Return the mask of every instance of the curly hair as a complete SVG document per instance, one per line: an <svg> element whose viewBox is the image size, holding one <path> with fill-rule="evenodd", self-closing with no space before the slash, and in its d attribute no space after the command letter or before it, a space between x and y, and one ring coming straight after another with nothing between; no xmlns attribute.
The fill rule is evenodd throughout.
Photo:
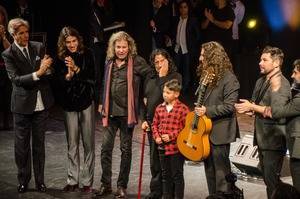
<svg viewBox="0 0 300 199"><path fill-rule="evenodd" d="M69 26L65 26L67 27L63 27L60 33L57 44L57 50L58 58L62 60L64 60L66 56L67 56L69 52L66 46L66 38L70 36L76 37L78 40L78 47L77 51L80 53L83 53L85 48L83 43L83 39L82 37L76 29Z"/></svg>
<svg viewBox="0 0 300 199"><path fill-rule="evenodd" d="M133 38L127 33L123 31L119 31L111 35L108 45L107 52L106 60L110 60L115 58L115 45L116 41L119 41L124 40L128 42L129 52L128 51L128 56L133 56L137 55L137 50L135 42Z"/></svg>
<svg viewBox="0 0 300 199"><path fill-rule="evenodd" d="M175 72L177 69L173 60L169 53L166 50L162 49L156 49L154 50L153 50L150 56L149 61L152 67L155 68L155 58L157 55L161 55L168 60L168 69L169 73L171 72Z"/></svg>
<svg viewBox="0 0 300 199"><path fill-rule="evenodd" d="M197 68L197 72L198 76L201 76L205 70L209 67L212 67L214 72L215 76L211 83L210 82L209 87L215 87L219 81L224 75L225 71L230 70L228 71L233 71L232 69L232 65L229 58L224 49L222 45L217 42L213 41L202 44L202 48L204 51L204 55L203 53L204 60L200 62L199 66Z"/></svg>

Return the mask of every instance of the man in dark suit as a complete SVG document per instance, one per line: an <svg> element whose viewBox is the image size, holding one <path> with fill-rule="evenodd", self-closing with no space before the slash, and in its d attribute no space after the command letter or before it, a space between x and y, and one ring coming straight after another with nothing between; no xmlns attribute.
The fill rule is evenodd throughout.
<svg viewBox="0 0 300 199"><path fill-rule="evenodd" d="M232 70L232 65L223 47L217 42L203 43L199 60L200 64L198 70L200 71L201 79L203 79L206 71L211 67L214 72L215 76L212 82L208 86L204 98L203 106L195 108L196 114L200 116L207 115L212 121L212 128L209 139L210 141L210 153L208 158L204 160L205 170L209 194L208 198L233 198L232 184L226 181L226 177L231 173L231 168L229 156L230 148L230 143L235 141L238 136L239 138L239 131L234 106L238 99L238 94L240 86L238 81Z"/></svg>
<svg viewBox="0 0 300 199"><path fill-rule="evenodd" d="M290 85L288 81L281 73L281 67L284 55L280 48L268 46L263 49L259 64L261 73L263 76L257 80L252 97L252 102L244 99L240 99L241 103L234 105L239 113L245 113L249 115L255 115L255 121L254 144L258 146L259 156L260 163L264 181L267 187L267 192L268 198L271 198L272 193L280 182L280 174L284 156L286 152L285 125L285 118L271 119L264 114L267 106L270 106L272 99L270 84L270 80L280 74L282 80L281 84L282 88L278 93L281 97L280 98L281 103L284 104L290 99Z"/></svg>
<svg viewBox="0 0 300 199"><path fill-rule="evenodd" d="M269 116L275 119L287 117L286 133L287 145L289 150L290 158L290 168L293 184L293 185L297 190L300 194L300 59L294 60L294 69L291 78L293 79L293 83L291 88L292 94L292 98L287 104L282 104L285 100L281 99L282 95L280 95L280 91L283 87L281 85L283 80L280 75L277 76L271 79L270 83L272 91L271 96L271 109L269 106L268 109L272 112L266 111L272 114Z"/></svg>
<svg viewBox="0 0 300 199"><path fill-rule="evenodd" d="M29 26L28 22L20 18L11 19L8 25L8 31L15 40L12 45L2 53L8 75L12 83L13 87L11 101L11 108L14 118L15 142L15 159L18 169L18 192L23 193L27 191L27 186L31 178L31 155L30 138L32 133L32 147L33 165L36 187L38 191L45 192L46 188L44 181L45 149L45 126L48 115L48 109L54 102L47 77L52 60L48 55L44 55L45 51L42 43L29 41Z"/></svg>

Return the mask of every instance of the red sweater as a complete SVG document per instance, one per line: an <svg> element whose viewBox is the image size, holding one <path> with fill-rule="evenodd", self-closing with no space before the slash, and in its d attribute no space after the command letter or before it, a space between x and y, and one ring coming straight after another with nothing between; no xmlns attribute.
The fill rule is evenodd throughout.
<svg viewBox="0 0 300 199"><path fill-rule="evenodd" d="M184 104L178 100L176 100L175 104L170 112L167 111L166 107L166 103L159 104L156 108L152 126L153 137L155 141L157 137L161 137L162 134L168 134L171 141L167 143L163 143L166 155L170 155L178 153L177 141L177 137L180 131L184 128L186 115L189 111L189 108Z"/></svg>

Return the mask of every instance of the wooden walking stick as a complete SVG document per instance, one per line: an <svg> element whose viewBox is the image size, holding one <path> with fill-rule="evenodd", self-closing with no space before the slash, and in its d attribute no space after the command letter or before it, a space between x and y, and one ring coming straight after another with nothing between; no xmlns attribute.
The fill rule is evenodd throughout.
<svg viewBox="0 0 300 199"><path fill-rule="evenodd" d="M144 153L145 143L145 139L148 129L143 131L142 140L141 156L140 163L139 179L138 190L138 199L141 199L141 191L142 177L143 169Z"/></svg>

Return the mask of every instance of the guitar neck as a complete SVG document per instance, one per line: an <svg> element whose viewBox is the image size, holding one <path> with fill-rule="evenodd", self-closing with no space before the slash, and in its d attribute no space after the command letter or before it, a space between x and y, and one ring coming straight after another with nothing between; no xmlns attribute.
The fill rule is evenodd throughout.
<svg viewBox="0 0 300 199"><path fill-rule="evenodd" d="M196 104L197 107L201 107L203 105L205 93L207 86L208 85L205 85L201 84L200 87L198 94L198 98ZM192 125L192 129L196 129L198 124L199 118L200 117L196 114L194 114L193 122Z"/></svg>

